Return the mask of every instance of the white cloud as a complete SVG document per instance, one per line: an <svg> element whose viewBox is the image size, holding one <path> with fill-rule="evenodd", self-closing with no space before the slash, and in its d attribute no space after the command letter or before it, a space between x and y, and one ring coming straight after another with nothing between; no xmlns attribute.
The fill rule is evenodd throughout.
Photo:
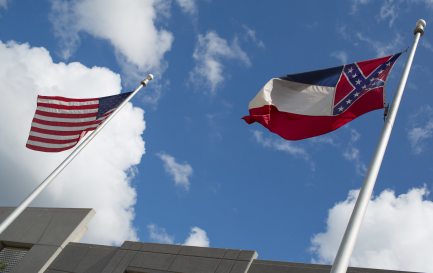
<svg viewBox="0 0 433 273"><path fill-rule="evenodd" d="M335 147L339 145L337 142L335 137L334 136L326 135L321 135L320 137L310 138L307 141L313 144L325 144L330 145Z"/></svg>
<svg viewBox="0 0 433 273"><path fill-rule="evenodd" d="M187 13L191 15L195 15L197 12L198 11L197 8L196 0L176 0L176 1L183 11L183 12Z"/></svg>
<svg viewBox="0 0 433 273"><path fill-rule="evenodd" d="M427 40L423 40L420 42L421 46L422 46L430 51L432 51L433 53L433 45L429 42Z"/></svg>
<svg viewBox="0 0 433 273"><path fill-rule="evenodd" d="M428 105L427 106L421 107L419 111L410 117L411 123L411 127L408 132L408 138L410 142L412 150L415 154L421 154L425 149L429 139L433 138L433 108Z"/></svg>
<svg viewBox="0 0 433 273"><path fill-rule="evenodd" d="M337 26L336 30L337 34L338 34L345 40L351 41L350 40L352 39L350 33L351 35L351 31L348 30L349 26L343 24L338 26Z"/></svg>
<svg viewBox="0 0 433 273"><path fill-rule="evenodd" d="M207 235L206 231L198 227L192 227L189 235L187 239L185 240L184 245L192 246L205 247L209 247L210 243L209 239Z"/></svg>
<svg viewBox="0 0 433 273"><path fill-rule="evenodd" d="M394 22L398 19L400 15L399 13L407 14L410 11L414 9L413 5L424 5L428 9L433 9L433 0L389 0L381 1L359 0L352 0L351 13L356 13L362 5L366 5L371 3L375 5L379 5L381 7L376 6L372 8L379 10L379 12L376 17L378 21L387 21L390 28L393 26Z"/></svg>
<svg viewBox="0 0 433 273"><path fill-rule="evenodd" d="M164 153L160 153L156 155L163 161L166 172L172 176L174 180L176 185L182 187L186 190L188 191L190 186L190 182L189 179L192 174L193 174L193 170L191 166L187 163L186 162L182 164L175 161L177 160L172 156L168 154Z"/></svg>
<svg viewBox="0 0 433 273"><path fill-rule="evenodd" d="M0 0L0 8L8 9L7 8L7 4L8 0Z"/></svg>
<svg viewBox="0 0 433 273"><path fill-rule="evenodd" d="M71 152L53 153L43 153L30 150L25 147L31 121L34 114L37 93L44 95L57 95L71 97L94 97L110 95L120 92L121 86L120 76L105 68L97 67L89 68L79 63L54 63L46 49L42 48L33 48L26 44L19 45L13 42L6 43L0 42L0 58L2 62L0 69L1 92L2 98L0 102L3 113L0 117L0 125L2 129L0 136L0 171L1 175L0 206L8 205L15 206L49 175L53 169ZM135 189L130 184L134 169L144 153L144 143L141 137L145 127L142 109L133 106L129 103L53 182L32 205L62 207L86 207L96 209L96 214L90 224L85 240L97 243L119 244L125 240L136 240L137 236L133 224L136 195Z"/></svg>
<svg viewBox="0 0 433 273"><path fill-rule="evenodd" d="M341 64L347 64L348 60L348 56L347 52L343 51L336 51L331 53L331 56L336 58L336 59L340 61Z"/></svg>
<svg viewBox="0 0 433 273"><path fill-rule="evenodd" d="M167 66L163 60L165 52L170 51L174 36L169 32L156 26L158 15L167 15L166 7L161 0L131 0L127 1L109 0L90 0L70 1L52 0L52 12L50 17L54 27L55 34L61 39L62 55L65 59L69 58L77 48L80 42L79 33L85 32L95 37L107 40L114 47L119 64L130 73L133 70L139 75L141 80L143 72L151 71L155 73L162 71Z"/></svg>
<svg viewBox="0 0 433 273"><path fill-rule="evenodd" d="M312 138L308 139L308 141L312 147L319 145L323 145L330 146L334 148L341 153L342 157L349 162L353 163L355 170L358 175L364 176L367 170L367 167L361 158L361 151L357 146L357 142L361 139L361 134L356 130L346 125L341 130L339 134L323 135L316 138Z"/></svg>
<svg viewBox="0 0 433 273"><path fill-rule="evenodd" d="M355 146L356 142L358 142L361 136L359 132L358 131L354 129L350 129L350 134L351 136L348 144L344 150L343 151L343 157L347 160L352 162L355 164L356 172L359 175L364 176L367 170L367 169L366 165L362 162L359 149Z"/></svg>
<svg viewBox="0 0 433 273"><path fill-rule="evenodd" d="M265 46L263 41L257 38L256 31L252 29L245 25L243 25L243 29L245 30L245 35L246 33L247 40L251 41L256 45L261 48L264 48Z"/></svg>
<svg viewBox="0 0 433 273"><path fill-rule="evenodd" d="M422 272L433 272L433 263L431 263L433 239L433 202L426 199L427 191L425 187L411 189L407 193L396 196L392 190L386 190L370 201L351 260L351 266L366 267ZM345 201L338 203L329 210L326 231L315 235L312 239L312 250L316 258L313 262L326 263L332 263L341 240L359 191L351 191Z"/></svg>
<svg viewBox="0 0 433 273"><path fill-rule="evenodd" d="M203 84L210 89L210 93L214 94L218 86L222 84L227 75L224 71L223 61L228 60L236 60L246 65L250 66L250 60L246 53L241 49L236 38L229 44L226 40L222 38L214 31L210 31L203 35L198 35L198 40L193 54L193 58L196 63L194 69L190 73L190 82L197 86Z"/></svg>
<svg viewBox="0 0 433 273"><path fill-rule="evenodd" d="M305 149L298 146L293 143L286 140L268 138L264 137L262 132L254 130L253 133L255 140L264 147L287 153L288 154L296 157L301 158L310 163L311 169L314 170L315 166L314 162L311 160L310 156Z"/></svg>
<svg viewBox="0 0 433 273"><path fill-rule="evenodd" d="M424 3L425 4L427 8L433 8L433 0L414 0L412 1Z"/></svg>
<svg viewBox="0 0 433 273"><path fill-rule="evenodd" d="M174 236L168 234L164 228L161 228L155 225L155 224L151 224L147 226L149 234L150 239L155 242L160 243L169 244L173 244L174 242Z"/></svg>
<svg viewBox="0 0 433 273"><path fill-rule="evenodd" d="M358 11L359 7L359 6L368 4L371 1L369 0L352 0L351 13L356 13Z"/></svg>
<svg viewBox="0 0 433 273"><path fill-rule="evenodd" d="M433 134L433 120L429 121L424 127L419 127L413 128L409 131L408 136L412 146L413 150L416 154L420 154L423 150L422 142L423 142L427 139L428 139L432 138Z"/></svg>
<svg viewBox="0 0 433 273"><path fill-rule="evenodd" d="M210 241L207 235L206 231L196 226L192 227L188 236L184 241L183 245L191 246L208 247L210 246ZM165 228L161 228L154 224L151 224L147 226L149 234L150 239L155 242L159 243L170 244L174 244L175 240L173 235L168 234Z"/></svg>
<svg viewBox="0 0 433 273"><path fill-rule="evenodd" d="M394 2L396 1L390 0L388 0L384 2L380 9L379 16L378 15L379 20L383 21L388 20L388 23L390 27L391 27L397 18L398 16L398 4Z"/></svg>
<svg viewBox="0 0 433 273"><path fill-rule="evenodd" d="M208 123L209 128L209 132L208 134L210 139L213 143L222 141L223 139L222 129L221 126L220 121L222 114L220 113L209 113L205 115Z"/></svg>
<svg viewBox="0 0 433 273"><path fill-rule="evenodd" d="M253 131L254 136L256 141L264 147L270 148L287 153L294 156L303 158L307 160L310 158L310 157L306 151L302 148L295 145L291 142L278 139L273 139L264 137L262 132L258 131Z"/></svg>
<svg viewBox="0 0 433 273"><path fill-rule="evenodd" d="M402 49L404 45L403 42L403 37L399 34L397 33L392 41L388 43L383 43L376 40L368 37L363 34L358 32L356 36L359 40L365 43L371 47L376 52L377 56L383 56L388 54L392 54Z"/></svg>

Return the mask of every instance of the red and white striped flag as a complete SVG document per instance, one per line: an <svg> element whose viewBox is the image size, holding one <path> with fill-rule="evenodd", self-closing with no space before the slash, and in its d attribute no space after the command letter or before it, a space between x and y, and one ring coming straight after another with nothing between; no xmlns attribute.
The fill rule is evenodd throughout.
<svg viewBox="0 0 433 273"><path fill-rule="evenodd" d="M99 98L79 99L68 98L56 96L38 96L37 101L37 106L34 118L33 118L30 132L26 147L33 150L48 152L60 152L74 147L85 134L89 131L95 130L132 92L117 95Z"/></svg>

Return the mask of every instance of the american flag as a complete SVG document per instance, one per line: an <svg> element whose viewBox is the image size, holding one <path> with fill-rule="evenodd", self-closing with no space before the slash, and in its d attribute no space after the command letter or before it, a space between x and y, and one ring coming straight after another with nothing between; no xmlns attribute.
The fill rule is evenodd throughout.
<svg viewBox="0 0 433 273"><path fill-rule="evenodd" d="M39 95L37 99L37 106L35 115L32 121L30 132L26 147L33 150L48 152L58 152L70 149L75 146L84 135L89 131L95 130L106 118L112 114L115 110L132 92L116 95L98 98L78 99L55 96L43 96Z"/></svg>

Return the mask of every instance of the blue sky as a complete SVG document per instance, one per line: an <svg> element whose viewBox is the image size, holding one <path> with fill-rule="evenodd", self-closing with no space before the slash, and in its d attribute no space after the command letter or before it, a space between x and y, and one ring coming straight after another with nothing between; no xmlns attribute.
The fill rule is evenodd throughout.
<svg viewBox="0 0 433 273"><path fill-rule="evenodd" d="M331 263L353 203L354 190L359 189L383 126L383 110L369 113L330 134L302 141L285 141L257 124L248 125L240 118L248 113L248 103L270 78L286 74L319 69L372 58L404 50L412 44L414 23L421 17L427 21L426 33L421 39L397 119L375 189L375 193L351 263L358 266L433 272L432 255L433 202L429 193L433 185L432 155L433 121L432 65L433 49L429 26L433 13L433 1L373 1L363 0L341 1L216 1L208 0L60 1L0 0L0 78L4 83L0 91L5 99L0 102L5 113L0 120L3 129L0 138L5 145L0 149L1 175L0 206L15 206L69 153L41 155L24 148L35 105L36 94L90 97L109 95L133 89L148 72L156 77L113 122L65 171L34 204L43 206L94 207L97 213L85 241L108 244L118 244L125 240L135 240L257 250L259 258L285 261ZM391 72L386 89L387 102L391 101L407 57L404 53Z"/></svg>

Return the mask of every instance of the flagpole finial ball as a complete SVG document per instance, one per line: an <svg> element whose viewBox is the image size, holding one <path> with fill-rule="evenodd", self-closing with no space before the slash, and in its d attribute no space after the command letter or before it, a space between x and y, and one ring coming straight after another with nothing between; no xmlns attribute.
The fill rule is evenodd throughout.
<svg viewBox="0 0 433 273"><path fill-rule="evenodd" d="M424 33L424 29L426 26L426 21L422 19L419 19L416 24L415 31L414 29L414 34L420 33L422 36Z"/></svg>
<svg viewBox="0 0 433 273"><path fill-rule="evenodd" d="M141 83L143 86L147 86L147 83L155 77L151 74L148 74L146 78L145 79L141 81Z"/></svg>

